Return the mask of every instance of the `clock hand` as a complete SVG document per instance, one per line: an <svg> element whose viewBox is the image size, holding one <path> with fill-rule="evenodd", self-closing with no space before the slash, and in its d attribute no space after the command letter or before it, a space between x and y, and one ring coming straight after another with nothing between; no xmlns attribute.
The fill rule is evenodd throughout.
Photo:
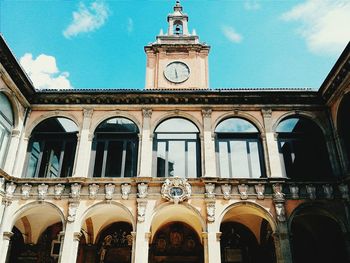
<svg viewBox="0 0 350 263"><path fill-rule="evenodd" d="M177 70L175 68L175 77L178 78Z"/></svg>

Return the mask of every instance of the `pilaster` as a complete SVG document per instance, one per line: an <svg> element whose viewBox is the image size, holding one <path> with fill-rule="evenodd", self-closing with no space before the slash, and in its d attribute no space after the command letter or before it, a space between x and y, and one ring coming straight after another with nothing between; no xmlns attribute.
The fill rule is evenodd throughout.
<svg viewBox="0 0 350 263"><path fill-rule="evenodd" d="M91 120L93 112L93 109L89 108L85 108L83 111L83 123L79 138L78 137L78 142L76 154L77 159L73 177L88 177L88 173L89 165L91 154L92 139L89 135L90 131Z"/></svg>
<svg viewBox="0 0 350 263"><path fill-rule="evenodd" d="M216 161L215 152L215 146L214 139L212 135L212 130L211 119L212 109L208 108L202 110L203 124L204 128L203 133L203 138L204 160L204 177L216 177L216 164L215 159Z"/></svg>
<svg viewBox="0 0 350 263"><path fill-rule="evenodd" d="M142 110L143 114L143 118L142 135L141 139L140 160L142 160L140 163L139 173L139 177L151 177L152 175L152 142L151 123L152 109L144 109Z"/></svg>
<svg viewBox="0 0 350 263"><path fill-rule="evenodd" d="M7 256L9 245L10 240L13 235L13 233L11 232L3 232L2 237L3 240L2 243L0 257L0 263L5 263L7 258Z"/></svg>
<svg viewBox="0 0 350 263"><path fill-rule="evenodd" d="M278 148L277 139L272 127L272 109L262 109L262 114L264 123L265 131L265 138L263 138L263 142L265 150L264 149L265 157L265 163L267 167L267 175L271 177L279 178L284 177L284 172L283 168L281 164L281 159Z"/></svg>

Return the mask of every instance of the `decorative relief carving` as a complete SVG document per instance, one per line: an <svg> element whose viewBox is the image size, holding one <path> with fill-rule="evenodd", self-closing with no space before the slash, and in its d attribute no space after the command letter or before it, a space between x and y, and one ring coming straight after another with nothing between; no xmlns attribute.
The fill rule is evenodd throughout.
<svg viewBox="0 0 350 263"><path fill-rule="evenodd" d="M294 199L299 199L299 187L296 185L290 185L289 188L291 194L291 198Z"/></svg>
<svg viewBox="0 0 350 263"><path fill-rule="evenodd" d="M48 185L47 185L43 183L39 185L38 186L38 197L40 200L44 200L46 198L48 190Z"/></svg>
<svg viewBox="0 0 350 263"><path fill-rule="evenodd" d="M152 114L152 109L148 108L143 108L145 109L142 109L144 119L145 118L151 118Z"/></svg>
<svg viewBox="0 0 350 263"><path fill-rule="evenodd" d="M223 194L223 196L225 200L229 200L231 197L231 189L232 189L231 185L227 184L223 184L225 185L221 185L221 190Z"/></svg>
<svg viewBox="0 0 350 263"><path fill-rule="evenodd" d="M287 221L286 220L286 217L284 203L282 202L278 203L275 203L275 208L278 221L283 222Z"/></svg>
<svg viewBox="0 0 350 263"><path fill-rule="evenodd" d="M206 191L205 196L208 198L215 198L215 184L213 183L208 183L206 184L205 185L205 189Z"/></svg>
<svg viewBox="0 0 350 263"><path fill-rule="evenodd" d="M71 185L71 190L70 197L74 199L79 199L80 197L80 195L81 185L77 183L75 183Z"/></svg>
<svg viewBox="0 0 350 263"><path fill-rule="evenodd" d="M261 199L260 200L264 199L265 186L262 184L259 184L255 185L255 190L257 194L257 199Z"/></svg>
<svg viewBox="0 0 350 263"><path fill-rule="evenodd" d="M0 178L0 191L4 191L5 185L5 179L4 178Z"/></svg>
<svg viewBox="0 0 350 263"><path fill-rule="evenodd" d="M348 185L344 184L340 184L338 187L339 190L341 194L341 197L344 199L349 200L349 190Z"/></svg>
<svg viewBox="0 0 350 263"><path fill-rule="evenodd" d="M273 184L273 190L274 194L273 195L273 199L278 202L283 202L285 199L283 191L283 188L281 184L277 183L278 184Z"/></svg>
<svg viewBox="0 0 350 263"><path fill-rule="evenodd" d="M32 186L33 185L30 185L26 183L27 184L22 185L21 189L22 195L22 200L23 198L25 200L29 198L30 193Z"/></svg>
<svg viewBox="0 0 350 263"><path fill-rule="evenodd" d="M138 222L143 222L145 221L145 217L146 211L147 202L146 200L142 200L138 199L137 202L137 210L138 218Z"/></svg>
<svg viewBox="0 0 350 263"><path fill-rule="evenodd" d="M262 109L261 111L264 118L271 118L272 114L272 110L270 109Z"/></svg>
<svg viewBox="0 0 350 263"><path fill-rule="evenodd" d="M7 183L6 185L5 196L3 201L4 201L6 205L9 205L11 202L15 191L17 186L12 181L11 183Z"/></svg>
<svg viewBox="0 0 350 263"><path fill-rule="evenodd" d="M84 108L83 111L83 116L86 118L91 118L93 113L93 109L91 108Z"/></svg>
<svg viewBox="0 0 350 263"><path fill-rule="evenodd" d="M214 222L215 220L215 201L213 200L210 200L206 201L207 218L208 222Z"/></svg>
<svg viewBox="0 0 350 263"><path fill-rule="evenodd" d="M212 113L212 109L208 108L204 108L203 110L202 108L202 114L203 118L211 118Z"/></svg>
<svg viewBox="0 0 350 263"><path fill-rule="evenodd" d="M122 199L127 200L129 197L130 192L131 194L131 185L129 184L125 184L127 183L121 185Z"/></svg>
<svg viewBox="0 0 350 263"><path fill-rule="evenodd" d="M70 222L74 222L75 220L77 211L79 204L78 202L69 202L68 209L68 215L67 220Z"/></svg>
<svg viewBox="0 0 350 263"><path fill-rule="evenodd" d="M148 184L146 183L141 183L137 185L138 189L138 197L141 198L146 198L148 194Z"/></svg>
<svg viewBox="0 0 350 263"><path fill-rule="evenodd" d="M323 189L326 199L333 199L333 189L332 185L327 184L322 186L323 188Z"/></svg>
<svg viewBox="0 0 350 263"><path fill-rule="evenodd" d="M108 183L110 184L105 185L105 197L107 200L111 200L113 196L115 190L115 186L116 185L112 184Z"/></svg>
<svg viewBox="0 0 350 263"><path fill-rule="evenodd" d="M238 184L238 190L240 194L240 198L243 200L249 199L248 198L248 185L244 184L240 184L239 186Z"/></svg>
<svg viewBox="0 0 350 263"><path fill-rule="evenodd" d="M317 199L316 198L316 187L313 185L306 185L306 190L308 194L310 199L313 200Z"/></svg>
<svg viewBox="0 0 350 263"><path fill-rule="evenodd" d="M61 197L65 188L65 186L61 184L58 184L54 186L54 193L55 199L61 199Z"/></svg>
<svg viewBox="0 0 350 263"><path fill-rule="evenodd" d="M90 184L88 188L89 188L89 199L96 199L97 195L98 195L99 185L97 184Z"/></svg>
<svg viewBox="0 0 350 263"><path fill-rule="evenodd" d="M181 202L190 198L191 194L191 186L188 182L186 178L179 178L175 177L170 179L166 179L162 186L161 191L161 193L162 197L177 204L177 203Z"/></svg>

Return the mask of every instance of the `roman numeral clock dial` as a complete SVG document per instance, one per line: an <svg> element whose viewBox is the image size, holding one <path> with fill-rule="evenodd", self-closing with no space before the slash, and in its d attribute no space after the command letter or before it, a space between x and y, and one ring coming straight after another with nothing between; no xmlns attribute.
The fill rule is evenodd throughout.
<svg viewBox="0 0 350 263"><path fill-rule="evenodd" d="M164 71L164 75L167 80L173 83L181 83L185 81L189 78L190 74L190 70L188 66L184 63L179 61L174 61L176 62L172 62L167 65Z"/></svg>

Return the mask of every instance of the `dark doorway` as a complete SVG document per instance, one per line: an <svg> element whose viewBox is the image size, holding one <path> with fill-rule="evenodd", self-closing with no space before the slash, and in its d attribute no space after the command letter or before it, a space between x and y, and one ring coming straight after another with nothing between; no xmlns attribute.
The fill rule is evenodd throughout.
<svg viewBox="0 0 350 263"><path fill-rule="evenodd" d="M271 229L269 224L264 218L260 228L260 243L251 230L243 224L235 222L227 222L222 224L220 230L222 233L220 245L221 249L221 262L224 263L272 263L276 262L275 255L275 249Z"/></svg>
<svg viewBox="0 0 350 263"><path fill-rule="evenodd" d="M204 263L203 256L203 247L199 239L197 234L191 227L184 223L178 222L167 224L157 231L150 246L149 251L149 262L152 263Z"/></svg>
<svg viewBox="0 0 350 263"><path fill-rule="evenodd" d="M298 263L310 262L327 263L332 262L343 263L348 262L347 259L345 244L342 232L338 224L332 219L326 216L313 214L296 215L292 222L291 226L293 262Z"/></svg>

